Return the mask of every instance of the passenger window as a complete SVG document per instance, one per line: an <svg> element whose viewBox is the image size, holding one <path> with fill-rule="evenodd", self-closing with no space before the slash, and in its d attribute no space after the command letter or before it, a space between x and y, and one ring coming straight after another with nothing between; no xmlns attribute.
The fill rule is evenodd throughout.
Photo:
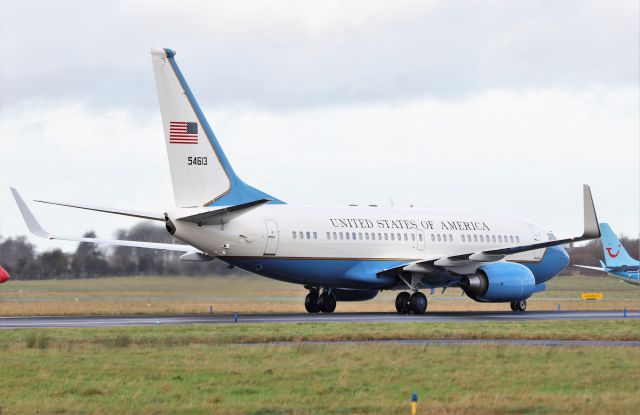
<svg viewBox="0 0 640 415"><path fill-rule="evenodd" d="M395 240L395 236L392 232L390 235L392 241Z"/></svg>
<svg viewBox="0 0 640 415"><path fill-rule="evenodd" d="M306 238L309 239L310 239L310 232L307 231L306 234Z"/></svg>
<svg viewBox="0 0 640 415"><path fill-rule="evenodd" d="M365 240L369 240L369 233L365 233Z"/></svg>
<svg viewBox="0 0 640 415"><path fill-rule="evenodd" d="M326 239L329 240L331 239L331 235L330 232L327 232L326 235Z"/></svg>
<svg viewBox="0 0 640 415"><path fill-rule="evenodd" d="M514 237L512 236L510 236L510 242L514 242Z"/></svg>
<svg viewBox="0 0 640 415"><path fill-rule="evenodd" d="M502 242L502 236L500 235L498 235L498 242Z"/></svg>
<svg viewBox="0 0 640 415"><path fill-rule="evenodd" d="M414 241L415 241L415 234L411 234L411 240Z"/></svg>
<svg viewBox="0 0 640 415"><path fill-rule="evenodd" d="M494 235L492 235L492 242L494 242L495 244L496 240L496 236Z"/></svg>
<svg viewBox="0 0 640 415"><path fill-rule="evenodd" d="M333 239L336 240L337 240L337 233L335 232L333 232Z"/></svg>
<svg viewBox="0 0 640 415"><path fill-rule="evenodd" d="M384 233L384 239L387 240L388 240L388 234L386 233Z"/></svg>
<svg viewBox="0 0 640 415"><path fill-rule="evenodd" d="M461 238L462 242L465 242L465 235L461 235Z"/></svg>
<svg viewBox="0 0 640 415"><path fill-rule="evenodd" d="M404 236L404 240L407 241L408 241L408 236L405 232Z"/></svg>
<svg viewBox="0 0 640 415"><path fill-rule="evenodd" d="M449 235L449 241L452 242L453 242L453 237L450 233Z"/></svg>
<svg viewBox="0 0 640 415"><path fill-rule="evenodd" d="M479 238L480 238L480 242L484 242L484 238L483 235L480 235Z"/></svg>
<svg viewBox="0 0 640 415"><path fill-rule="evenodd" d="M473 235L474 241L474 242L478 242L478 236L477 235Z"/></svg>
<svg viewBox="0 0 640 415"><path fill-rule="evenodd" d="M348 232L345 233L346 237L346 240L350 240L350 233Z"/></svg>
<svg viewBox="0 0 640 415"><path fill-rule="evenodd" d="M435 234L431 234L431 240L434 241L435 241Z"/></svg>
<svg viewBox="0 0 640 415"><path fill-rule="evenodd" d="M340 240L341 240L345 239L342 237L344 236L342 232L339 233Z"/></svg>
<svg viewBox="0 0 640 415"><path fill-rule="evenodd" d="M440 242L441 240L441 235L439 234L437 234L437 241Z"/></svg>
<svg viewBox="0 0 640 415"><path fill-rule="evenodd" d="M420 234L418 234L418 237L419 241L423 241L423 236L420 232Z"/></svg>
<svg viewBox="0 0 640 415"><path fill-rule="evenodd" d="M292 234L292 238L295 239L296 239L297 235L295 231L293 231Z"/></svg>
<svg viewBox="0 0 640 415"><path fill-rule="evenodd" d="M400 241L402 240L402 237L400 233L398 233L397 236L397 240Z"/></svg>
<svg viewBox="0 0 640 415"><path fill-rule="evenodd" d="M355 240L356 240L356 234L354 231L352 234L352 239Z"/></svg>
<svg viewBox="0 0 640 415"><path fill-rule="evenodd" d="M299 237L300 239L304 239L304 235L302 231L299 232Z"/></svg>
<svg viewBox="0 0 640 415"><path fill-rule="evenodd" d="M519 236L516 235L516 242L519 243L520 241Z"/></svg>
<svg viewBox="0 0 640 415"><path fill-rule="evenodd" d="M378 240L382 240L382 233L378 233Z"/></svg>
<svg viewBox="0 0 640 415"><path fill-rule="evenodd" d="M313 238L314 240L317 239L317 232L313 232Z"/></svg>
<svg viewBox="0 0 640 415"><path fill-rule="evenodd" d="M375 240L376 238L375 237L375 233L371 233L371 240Z"/></svg>
<svg viewBox="0 0 640 415"><path fill-rule="evenodd" d="M359 236L359 240L362 240L363 238L363 237L362 233L359 233L358 236Z"/></svg>

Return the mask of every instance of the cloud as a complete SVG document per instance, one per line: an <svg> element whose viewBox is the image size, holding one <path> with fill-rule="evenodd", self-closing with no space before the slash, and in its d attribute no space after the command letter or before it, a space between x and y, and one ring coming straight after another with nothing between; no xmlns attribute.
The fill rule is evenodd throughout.
<svg viewBox="0 0 640 415"><path fill-rule="evenodd" d="M0 16L0 42L3 58L0 62L1 105L10 105L34 98L88 100L93 105L151 109L156 104L147 49L154 46L177 48L180 63L197 91L207 91L208 105L241 105L282 110L351 104L404 102L419 99L464 99L488 90L526 90L553 88L578 91L590 87L619 87L637 84L638 62L638 2L566 1L549 6L547 2L459 1L387 1L313 2L287 1L255 2L192 1L48 2L4 2Z"/></svg>
<svg viewBox="0 0 640 415"><path fill-rule="evenodd" d="M637 91L631 87L612 90L593 89L578 95L550 89L522 94L509 91L490 91L465 101L416 100L399 105L374 104L308 109L286 112L249 109L241 106L211 107L204 109L234 168L246 182L291 203L304 205L389 204L390 198L399 206L481 209L526 217L560 234L569 235L581 231L581 183L591 183L600 219L609 221L617 230L633 235L637 234L640 191L637 156L640 152ZM6 236L27 232L7 189L15 185L28 197L161 212L174 205L159 116L154 112L134 114L118 107L102 111L80 101L63 104L32 103L0 115L0 135L3 139L0 160L0 233ZM106 215L32 204L45 225L55 232L78 235L91 228L108 238L116 228L131 226L132 220ZM70 249L72 243L50 243Z"/></svg>

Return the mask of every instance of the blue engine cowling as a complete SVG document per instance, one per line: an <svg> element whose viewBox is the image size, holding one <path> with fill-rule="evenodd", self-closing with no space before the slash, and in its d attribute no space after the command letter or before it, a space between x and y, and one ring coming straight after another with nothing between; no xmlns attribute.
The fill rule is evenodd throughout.
<svg viewBox="0 0 640 415"><path fill-rule="evenodd" d="M460 282L461 287L468 296L476 301L483 302L506 302L519 300L527 298L537 291L535 277L529 269L521 264L508 262L499 262L481 266L477 269L475 274L463 277Z"/></svg>

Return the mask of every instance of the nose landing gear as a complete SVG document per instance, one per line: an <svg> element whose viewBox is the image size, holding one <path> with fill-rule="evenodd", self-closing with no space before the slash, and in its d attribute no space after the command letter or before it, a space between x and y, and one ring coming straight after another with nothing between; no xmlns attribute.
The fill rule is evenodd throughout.
<svg viewBox="0 0 640 415"><path fill-rule="evenodd" d="M428 303L427 298L424 294L416 290L412 295L407 292L400 292L397 296L395 302L396 309L398 313L403 314L407 314L411 313L416 314L424 314L426 311Z"/></svg>

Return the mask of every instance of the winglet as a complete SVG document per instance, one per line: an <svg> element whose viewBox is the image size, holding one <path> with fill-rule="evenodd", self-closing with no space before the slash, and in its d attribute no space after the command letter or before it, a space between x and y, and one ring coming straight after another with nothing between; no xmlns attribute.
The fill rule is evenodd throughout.
<svg viewBox="0 0 640 415"><path fill-rule="evenodd" d="M50 234L42 227L24 201L18 192L15 188L11 188L11 191L15 199L22 216L25 221L28 228L33 234L40 237L49 238Z"/></svg>
<svg viewBox="0 0 640 415"><path fill-rule="evenodd" d="M595 239L600 237L601 235L594 204L593 202L590 187L584 183L583 188L584 219L584 232L582 238L587 239Z"/></svg>

